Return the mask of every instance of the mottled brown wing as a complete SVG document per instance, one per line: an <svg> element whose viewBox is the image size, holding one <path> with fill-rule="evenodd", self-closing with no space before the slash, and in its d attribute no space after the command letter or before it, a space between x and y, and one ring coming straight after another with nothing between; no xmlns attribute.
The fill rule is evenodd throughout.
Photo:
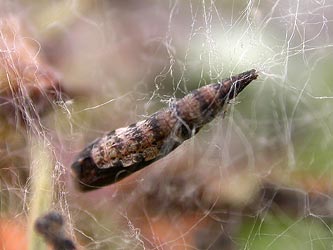
<svg viewBox="0 0 333 250"><path fill-rule="evenodd" d="M248 85L253 80L257 78L257 72L253 70L248 71L224 80L220 83L211 84L193 91L173 104L167 109L162 110L154 114L147 119L123 128L116 129L103 137L96 140L80 153L77 159L72 166L73 172L79 183L79 186L82 191L86 191L113 183L149 165L153 162L168 154L183 142L188 139L199 131L201 127L211 121L222 110L224 103L228 100L232 99Z"/></svg>

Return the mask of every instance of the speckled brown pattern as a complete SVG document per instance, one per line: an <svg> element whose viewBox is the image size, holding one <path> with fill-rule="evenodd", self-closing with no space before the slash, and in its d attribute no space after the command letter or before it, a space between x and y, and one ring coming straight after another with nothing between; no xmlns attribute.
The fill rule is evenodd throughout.
<svg viewBox="0 0 333 250"><path fill-rule="evenodd" d="M80 153L77 159L72 165L72 169L82 191L86 191L113 183L146 166L166 155L172 151L184 141L188 139L198 132L202 126L211 121L221 110L225 102L233 98L239 93L253 80L257 78L257 73L255 69L248 71L224 80L220 83L211 84L193 91L181 99L170 105L168 109L162 110L154 114L146 120L140 121L127 127L117 129L96 140Z"/></svg>

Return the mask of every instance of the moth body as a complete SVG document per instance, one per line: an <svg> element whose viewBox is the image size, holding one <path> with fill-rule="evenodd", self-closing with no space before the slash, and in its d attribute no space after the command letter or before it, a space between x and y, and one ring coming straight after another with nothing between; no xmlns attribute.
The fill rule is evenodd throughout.
<svg viewBox="0 0 333 250"><path fill-rule="evenodd" d="M257 73L254 69L226 79L219 83L207 85L195 90L172 104L167 108L157 112L145 120L138 122L127 127L117 129L96 140L83 150L79 155L77 159L72 165L72 170L81 190L86 191L104 186L115 182L141 169L171 152L183 142L194 135L206 124L215 118L218 113L220 113L226 101L232 99L248 85L253 80L257 78Z"/></svg>

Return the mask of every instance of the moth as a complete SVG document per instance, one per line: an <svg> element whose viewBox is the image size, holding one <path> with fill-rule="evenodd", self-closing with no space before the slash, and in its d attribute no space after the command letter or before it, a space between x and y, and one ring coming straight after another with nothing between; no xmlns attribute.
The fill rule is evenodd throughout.
<svg viewBox="0 0 333 250"><path fill-rule="evenodd" d="M220 81L222 82L207 85L193 91L169 105L170 106L155 113L146 119L123 128L119 128L97 139L85 148L79 155L71 167L77 185L81 191L89 191L110 184L114 183L139 170L147 166L170 153L186 140L190 138L194 135L206 124L213 120L222 110L225 103L234 98L252 81L258 77L257 71L253 69Z"/></svg>

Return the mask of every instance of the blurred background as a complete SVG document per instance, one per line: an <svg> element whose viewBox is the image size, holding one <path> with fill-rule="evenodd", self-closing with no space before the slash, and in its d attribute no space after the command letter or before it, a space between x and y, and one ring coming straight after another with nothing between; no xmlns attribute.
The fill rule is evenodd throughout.
<svg viewBox="0 0 333 250"><path fill-rule="evenodd" d="M80 249L280 249L328 249L332 247L333 189L332 185L333 169L333 5L327 1L204 1L100 0L91 1L59 0L55 1L1 0L0 7L0 249L47 249L44 241L34 233L33 224L37 217L52 209L61 212L66 220L66 231ZM71 178L70 167L76 156L88 143L105 133L143 119L194 89L253 68L259 70L259 78L253 82L226 108L226 112L202 129L198 135L186 142L166 157L120 182L92 192L82 193L76 189Z"/></svg>

